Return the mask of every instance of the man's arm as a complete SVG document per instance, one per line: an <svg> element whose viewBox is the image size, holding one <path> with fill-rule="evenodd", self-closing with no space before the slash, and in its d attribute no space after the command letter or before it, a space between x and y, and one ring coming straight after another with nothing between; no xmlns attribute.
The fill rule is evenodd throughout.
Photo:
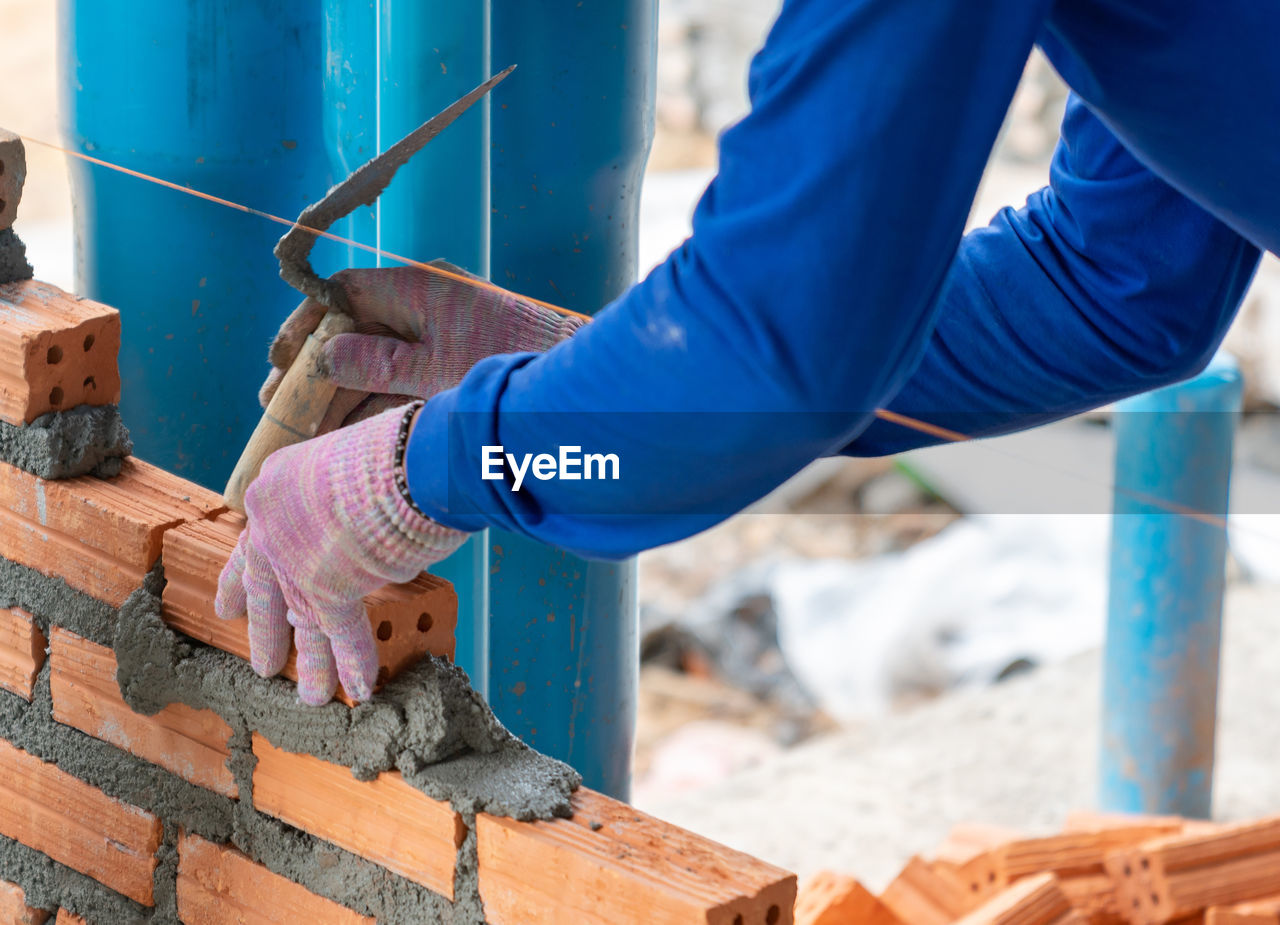
<svg viewBox="0 0 1280 925"><path fill-rule="evenodd" d="M1078 99L1070 99L1048 187L1031 196L1022 210L1003 209L988 227L967 234L947 275L936 325L918 369L889 405L889 409L970 436L990 436L1034 426L1191 376L1203 368L1223 338L1257 266L1259 250L1147 170ZM888 421L876 421L843 451L851 455L883 455L940 441L928 435Z"/></svg>
<svg viewBox="0 0 1280 925"><path fill-rule="evenodd" d="M898 391L924 347L934 307L991 145L1045 14L1048 0L789 0L750 72L752 112L722 138L720 171L696 209L693 237L646 279L569 340L544 354L491 357L479 363L457 388L438 395L419 413L407 457L409 490L426 514L460 530L497 525L592 556L622 556L695 533L757 499L816 457L843 447L865 426L868 414ZM564 443L619 456L621 481L526 481L520 493L482 477L483 447L499 445L517 456L553 452Z"/></svg>

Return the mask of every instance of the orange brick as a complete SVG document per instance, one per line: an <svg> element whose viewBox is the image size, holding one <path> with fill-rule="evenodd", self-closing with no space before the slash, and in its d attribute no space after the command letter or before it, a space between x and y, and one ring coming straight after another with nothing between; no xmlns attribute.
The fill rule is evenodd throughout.
<svg viewBox="0 0 1280 925"><path fill-rule="evenodd" d="M163 549L166 583L161 614L170 626L198 640L248 660L250 654L247 619L221 621L213 611L218 578L235 545L244 524L243 516L229 511L207 521L192 522L165 533ZM428 653L450 658L454 655L458 597L449 582L425 573L408 583L388 586L364 599L375 637L380 663L380 685ZM296 681L296 652L291 653L282 675Z"/></svg>
<svg viewBox="0 0 1280 925"><path fill-rule="evenodd" d="M197 785L236 798L238 789L226 764L231 729L217 714L207 710L196 710L182 704L172 704L151 717L132 712L121 696L116 680L117 663L113 652L59 627L52 628L50 681L54 719L152 762Z"/></svg>
<svg viewBox="0 0 1280 925"><path fill-rule="evenodd" d="M20 608L0 608L0 687L30 701L36 676L44 663L46 643L44 636L30 614Z"/></svg>
<svg viewBox="0 0 1280 925"><path fill-rule="evenodd" d="M882 902L900 919L908 925L947 925L972 909L982 898L972 896L968 886L949 870L931 865L917 857L912 857L881 895Z"/></svg>
<svg viewBox="0 0 1280 925"><path fill-rule="evenodd" d="M1063 825L1062 833L1093 832L1109 828L1131 828L1135 826L1152 826L1170 834L1181 831L1189 820L1177 816L1165 815L1115 813L1090 810L1076 810L1069 813Z"/></svg>
<svg viewBox="0 0 1280 925"><path fill-rule="evenodd" d="M975 823L961 823L953 826L946 839L935 852L933 866L946 871L960 880L968 890L971 898L975 903L983 901L1004 886L998 867L998 850L1002 845L1024 837L1022 832L1003 826Z"/></svg>
<svg viewBox="0 0 1280 925"><path fill-rule="evenodd" d="M120 475L110 480L87 476L48 482L10 465L0 463L0 555L47 575L64 578L71 587L118 607L139 585L160 556L164 531L186 521L203 518L223 509L220 496L139 460L126 458Z"/></svg>
<svg viewBox="0 0 1280 925"><path fill-rule="evenodd" d="M19 885L5 881L0 881L0 925L43 925L51 915L43 910L33 909L26 904L24 891Z"/></svg>
<svg viewBox="0 0 1280 925"><path fill-rule="evenodd" d="M1213 906L1207 909L1205 917L1206 925L1280 925L1280 897L1270 897L1266 899L1226 906Z"/></svg>
<svg viewBox="0 0 1280 925"><path fill-rule="evenodd" d="M901 925L900 920L856 879L830 871L822 871L801 886L795 904L795 925Z"/></svg>
<svg viewBox="0 0 1280 925"><path fill-rule="evenodd" d="M59 909L57 915L54 925L87 925L86 920L79 916L64 909Z"/></svg>
<svg viewBox="0 0 1280 925"><path fill-rule="evenodd" d="M118 801L54 766L0 740L0 833L22 843L136 901L148 906L153 903L152 878L162 833L160 820L151 814Z"/></svg>
<svg viewBox="0 0 1280 925"><path fill-rule="evenodd" d="M1196 826L1177 834L1152 839L1137 846L1112 853L1106 859L1106 869L1115 881L1120 909L1131 922L1159 925L1197 915L1212 906L1227 906L1280 894L1280 815L1252 822L1207 828Z"/></svg>
<svg viewBox="0 0 1280 925"><path fill-rule="evenodd" d="M1072 909L1054 873L1043 873L1022 880L998 893L980 906L957 921L956 925L1083 925L1085 920L1080 913Z"/></svg>
<svg viewBox="0 0 1280 925"><path fill-rule="evenodd" d="M642 813L624 804L582 787L573 795L574 818L525 823L480 813L476 821L479 862L479 887L487 921L495 925L573 922L577 925L616 925L662 923L705 923L709 925L785 925L792 922L796 891L795 875Z"/></svg>
<svg viewBox="0 0 1280 925"><path fill-rule="evenodd" d="M311 756L294 754L273 747L264 737L254 734L253 749L257 762L253 777L253 799L255 808L349 851L356 853L452 900L456 853L467 831L462 820L447 804L430 798L406 783L398 772L384 772L375 781L357 781L348 769Z"/></svg>
<svg viewBox="0 0 1280 925"><path fill-rule="evenodd" d="M310 892L306 888L272 872L232 847L213 843L190 834L180 837L177 883L178 914L181 921L203 925L296 925L301 922L322 925L374 925L374 920Z"/></svg>
<svg viewBox="0 0 1280 925"><path fill-rule="evenodd" d="M68 409L82 404L103 405L118 403L121 394L118 363L121 335L120 314L113 308L75 296L47 283L26 280L0 285L0 419L16 425L28 423L45 412Z"/></svg>

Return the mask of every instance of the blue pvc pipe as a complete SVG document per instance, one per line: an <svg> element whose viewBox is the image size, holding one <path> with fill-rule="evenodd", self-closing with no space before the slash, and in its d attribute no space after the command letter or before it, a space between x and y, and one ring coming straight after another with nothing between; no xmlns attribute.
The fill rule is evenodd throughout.
<svg viewBox="0 0 1280 925"><path fill-rule="evenodd" d="M291 219L332 182L321 139L319 82L321 73L320 10L313 0L60 0L59 22L64 139L76 150ZM72 159L77 291L121 309L122 412L140 456L220 492L260 415L255 395L268 369L263 347L300 296L280 280L272 249L283 228L268 221ZM317 266L333 268L337 250L326 243L316 251Z"/></svg>
<svg viewBox="0 0 1280 925"><path fill-rule="evenodd" d="M635 281L640 183L652 138L656 36L656 0L616 0L612 2L493 0L493 58L496 66L518 65L493 113L492 277L506 287L579 311L595 313ZM591 562L495 529L492 538L491 587L491 699L498 716L524 740L580 770L587 785L621 799L628 798L635 722L638 650L634 563Z"/></svg>
<svg viewBox="0 0 1280 925"><path fill-rule="evenodd" d="M1099 790L1100 807L1109 811L1167 813L1207 818L1211 809L1221 624L1227 538L1223 519L1227 513L1234 433L1241 401L1242 381L1234 362L1222 356L1197 378L1124 401L1113 418L1117 445L1108 624L1104 657Z"/></svg>
<svg viewBox="0 0 1280 925"><path fill-rule="evenodd" d="M391 145L489 76L488 2L449 3L438 0L323 0L325 57L324 105L328 156L338 172L343 175ZM470 109L407 164L373 206L359 211L346 225L353 239L411 259L426 261L440 256L483 276L489 265L489 134L488 99ZM488 537L482 532L431 571L451 581L459 595L456 662L467 671L477 691L488 694ZM397 265L396 261L351 248L349 266Z"/></svg>

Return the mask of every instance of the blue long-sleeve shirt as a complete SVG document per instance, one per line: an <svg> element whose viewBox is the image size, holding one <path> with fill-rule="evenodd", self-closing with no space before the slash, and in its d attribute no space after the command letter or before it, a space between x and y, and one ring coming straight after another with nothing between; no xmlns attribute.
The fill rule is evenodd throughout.
<svg viewBox="0 0 1280 925"><path fill-rule="evenodd" d="M1209 359L1237 307L1263 248L1280 251L1280 4L1243 0L789 0L750 70L751 113L721 139L720 170L696 209L691 239L574 337L544 354L495 356L478 364L457 388L433 397L418 418L408 456L409 491L429 516L464 530L495 524L589 556L618 557L695 533L757 499L819 455L891 453L932 439L872 415L883 406L977 437L1029 426L1188 376ZM1037 42L1074 90L1048 187L961 240L966 212L1027 55ZM618 458L619 480L559 480L486 478L485 446L500 446L517 460L569 446Z"/></svg>

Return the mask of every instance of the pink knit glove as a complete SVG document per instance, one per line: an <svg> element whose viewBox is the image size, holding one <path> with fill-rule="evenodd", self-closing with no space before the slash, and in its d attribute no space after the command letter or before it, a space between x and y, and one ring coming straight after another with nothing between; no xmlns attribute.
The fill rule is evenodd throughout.
<svg viewBox="0 0 1280 925"><path fill-rule="evenodd" d="M321 705L331 700L339 680L350 698L368 700L379 670L373 635L362 598L389 583L405 582L454 551L467 535L435 523L411 506L397 485L397 463L401 459L414 406L391 409L366 420L276 452L269 456L245 497L248 524L220 578L214 610L224 619L248 615L252 666L262 676L273 676L283 668L290 650L290 626L298 655L298 694L303 703Z"/></svg>
<svg viewBox="0 0 1280 925"><path fill-rule="evenodd" d="M444 276L416 267L343 270L331 277L345 288L357 332L332 338L325 347L333 381L349 391L340 395L321 430L336 428L369 393L380 397L371 404L366 402L362 411L377 411L411 397L426 398L456 385L480 359L497 354L545 350L571 335L587 321L577 316L559 314L507 291L465 282L478 278L440 260L431 265L465 279ZM285 320L270 349L273 368L259 395L265 408L286 368L293 362L308 334L316 328L326 308L309 298Z"/></svg>

